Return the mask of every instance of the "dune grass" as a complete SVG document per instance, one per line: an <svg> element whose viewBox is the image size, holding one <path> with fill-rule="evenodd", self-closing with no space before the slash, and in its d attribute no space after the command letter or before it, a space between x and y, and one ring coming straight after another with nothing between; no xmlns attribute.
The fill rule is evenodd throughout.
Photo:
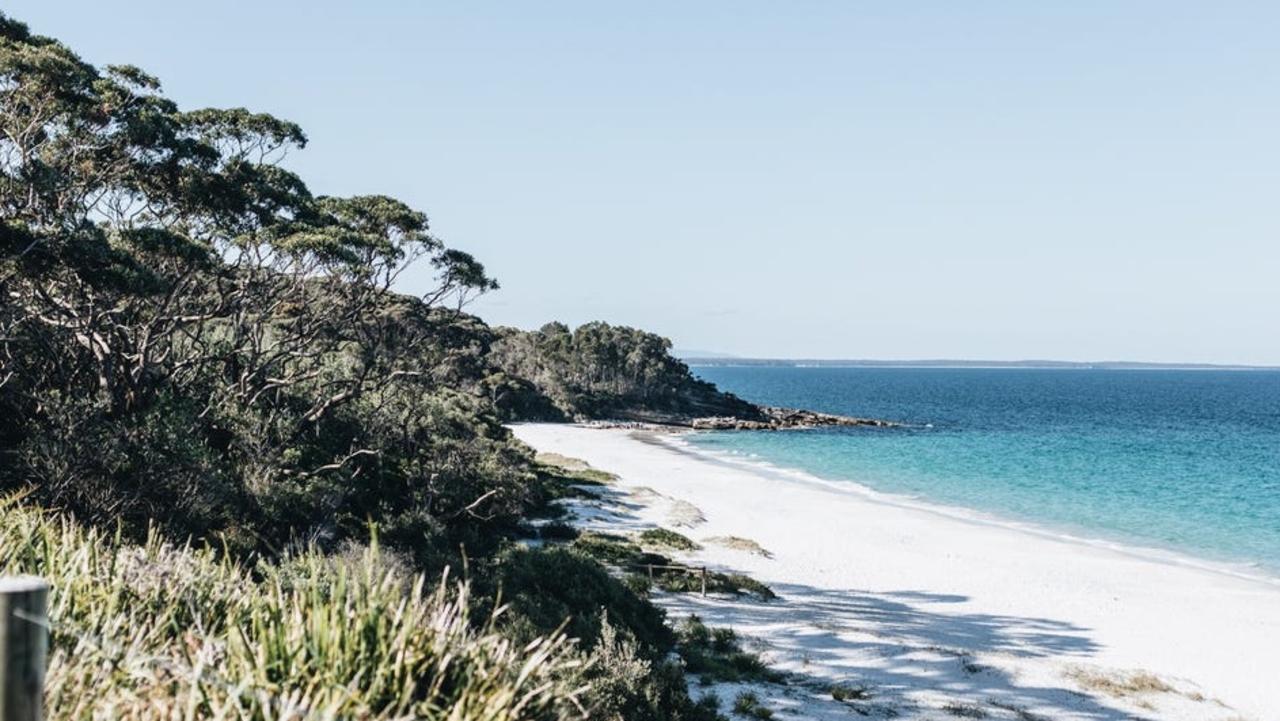
<svg viewBox="0 0 1280 721"><path fill-rule="evenodd" d="M250 568L222 559L214 550L168 545L153 535L143 545L131 546L57 516L24 507L16 497L0 499L0 574L35 574L51 583L49 617L53 628L46 685L47 719L269 719L408 718L501 721L584 717L577 704L576 659L566 638L555 634L521 646L498 633L494 619L474 624L468 615L468 585L411 574L373 545L334 558L306 550L278 563L260 563Z"/></svg>
<svg viewBox="0 0 1280 721"><path fill-rule="evenodd" d="M677 626L678 650L685 663L686 670L699 676L706 682L718 683L769 682L781 682L785 680L784 675L771 669L755 654L742 650L736 633L730 628L708 628L697 615L691 615Z"/></svg>
<svg viewBox="0 0 1280 721"><path fill-rule="evenodd" d="M741 551L766 558L772 558L772 554L757 542L750 539L734 536L718 536L705 538L704 542L733 550Z"/></svg>
<svg viewBox="0 0 1280 721"><path fill-rule="evenodd" d="M618 477L612 473L593 468L585 461L560 454L538 452L535 457L535 463L539 464L546 469L552 469L559 474L573 482L590 485L603 485L616 481Z"/></svg>
<svg viewBox="0 0 1280 721"><path fill-rule="evenodd" d="M1118 698L1153 693L1164 693L1175 692L1174 688L1156 676L1148 672L1120 673L1109 675L1077 667L1068 673L1068 677L1077 682L1082 688L1103 693Z"/></svg>
<svg viewBox="0 0 1280 721"><path fill-rule="evenodd" d="M771 710L762 704L757 694L750 691L745 691L736 696L732 711L738 716L766 721L773 718L774 714Z"/></svg>
<svg viewBox="0 0 1280 721"><path fill-rule="evenodd" d="M674 550L689 551L699 550L700 546L689 538L679 533L663 528L655 528L642 531L639 535L639 540L642 545L667 548Z"/></svg>

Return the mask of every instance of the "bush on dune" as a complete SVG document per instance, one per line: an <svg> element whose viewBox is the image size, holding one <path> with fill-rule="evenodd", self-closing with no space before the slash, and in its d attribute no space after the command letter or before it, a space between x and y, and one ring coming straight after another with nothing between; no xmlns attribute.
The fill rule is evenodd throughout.
<svg viewBox="0 0 1280 721"><path fill-rule="evenodd" d="M37 573L53 584L49 614L54 627L46 687L50 718L92 718L167 719L190 716L235 719L276 718L287 710L312 712L318 718L570 719L583 717L578 698L581 660L565 636L552 634L521 645L498 632L494 619L476 624L469 615L468 586L408 574L374 547L346 559L307 552L249 570L210 551L171 546L153 535L141 546L120 545L96 531L16 505L11 498L0 503L0 574Z"/></svg>

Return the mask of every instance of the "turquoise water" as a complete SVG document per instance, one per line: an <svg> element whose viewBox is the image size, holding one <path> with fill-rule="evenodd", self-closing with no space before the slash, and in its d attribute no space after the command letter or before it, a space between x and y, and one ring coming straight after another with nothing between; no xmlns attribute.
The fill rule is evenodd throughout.
<svg viewBox="0 0 1280 721"><path fill-rule="evenodd" d="M853 481L874 489L1031 522L1083 536L1172 550L1212 560L1246 563L1272 575L1280 573L1280 372L992 369L694 367L695 374L755 402L896 420L908 425L899 429L828 429L780 432L717 432L692 434L688 440L697 447L754 458L838 481Z"/></svg>

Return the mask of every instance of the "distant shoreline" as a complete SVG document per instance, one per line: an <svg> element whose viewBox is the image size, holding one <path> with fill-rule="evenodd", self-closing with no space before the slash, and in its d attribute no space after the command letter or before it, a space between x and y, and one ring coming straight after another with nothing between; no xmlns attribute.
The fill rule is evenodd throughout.
<svg viewBox="0 0 1280 721"><path fill-rule="evenodd" d="M1153 363L1118 361L1084 362L1042 360L1012 361L919 360L813 359L727 358L701 357L687 357L680 359L689 367L777 367L800 368L909 368L932 369L1018 369L1041 370L1189 370L1212 371L1280 371L1280 366L1272 366L1178 363Z"/></svg>

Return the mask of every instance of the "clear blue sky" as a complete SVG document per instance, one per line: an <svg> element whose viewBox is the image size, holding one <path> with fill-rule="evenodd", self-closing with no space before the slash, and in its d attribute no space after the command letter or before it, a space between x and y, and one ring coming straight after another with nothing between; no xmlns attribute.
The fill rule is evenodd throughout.
<svg viewBox="0 0 1280 721"><path fill-rule="evenodd" d="M391 193L428 212L437 235L480 256L504 288L472 307L490 322L523 326L602 319L656 329L685 347L756 356L1204 361L1280 364L1280 2L1089 1L677 2L237 2L8 0L5 10L98 63L133 62L160 76L169 94L185 106L242 105L299 121L312 144L290 160L319 193ZM425 270L404 287L425 287Z"/></svg>

